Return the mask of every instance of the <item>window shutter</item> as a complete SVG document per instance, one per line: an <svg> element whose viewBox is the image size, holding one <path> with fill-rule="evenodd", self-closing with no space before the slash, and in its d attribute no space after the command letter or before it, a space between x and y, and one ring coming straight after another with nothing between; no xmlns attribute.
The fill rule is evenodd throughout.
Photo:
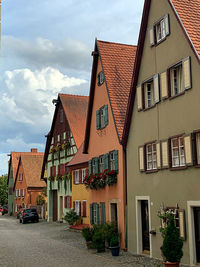
<svg viewBox="0 0 200 267"><path fill-rule="evenodd" d="M100 204L101 214L101 224L104 224L106 221L105 207L105 202L101 202Z"/></svg>
<svg viewBox="0 0 200 267"><path fill-rule="evenodd" d="M144 147L142 146L140 146L138 150L139 156L139 170L141 171L145 171L144 155Z"/></svg>
<svg viewBox="0 0 200 267"><path fill-rule="evenodd" d="M99 129L100 129L100 110L97 110L96 113L96 128Z"/></svg>
<svg viewBox="0 0 200 267"><path fill-rule="evenodd" d="M138 111L141 111L143 108L142 93L142 86L141 85L137 87L137 103Z"/></svg>
<svg viewBox="0 0 200 267"><path fill-rule="evenodd" d="M75 201L73 201L73 209L75 212Z"/></svg>
<svg viewBox="0 0 200 267"><path fill-rule="evenodd" d="M98 157L94 158L95 162L95 173L96 175L99 171L98 164L98 158L96 158Z"/></svg>
<svg viewBox="0 0 200 267"><path fill-rule="evenodd" d="M96 204L97 218L97 224L99 224L99 204Z"/></svg>
<svg viewBox="0 0 200 267"><path fill-rule="evenodd" d="M160 76L160 84L161 94L161 98L164 99L168 97L168 93L167 80L167 71L165 71L161 73Z"/></svg>
<svg viewBox="0 0 200 267"><path fill-rule="evenodd" d="M183 65L183 73L184 89L186 90L191 88L192 87L191 74L191 62L190 57L186 57L188 58L183 59L182 63Z"/></svg>
<svg viewBox="0 0 200 267"><path fill-rule="evenodd" d="M72 196L69 196L69 201L70 199L69 203L70 201L70 207L68 208L72 208Z"/></svg>
<svg viewBox="0 0 200 267"><path fill-rule="evenodd" d="M154 89L154 102L157 103L160 101L160 89L159 78L159 74L155 74L157 75L154 75L153 79Z"/></svg>
<svg viewBox="0 0 200 267"><path fill-rule="evenodd" d="M167 168L169 167L169 163L168 148L168 141L166 140L167 141L162 141L161 144L161 153L162 157L160 158L162 158L161 163L162 161L162 168Z"/></svg>
<svg viewBox="0 0 200 267"><path fill-rule="evenodd" d="M169 14L167 14L164 18L165 22L165 26L166 36L170 34L170 29L169 18Z"/></svg>
<svg viewBox="0 0 200 267"><path fill-rule="evenodd" d="M149 38L150 46L153 46L155 43L154 28L155 27L151 27L149 31Z"/></svg>
<svg viewBox="0 0 200 267"><path fill-rule="evenodd" d="M118 150L115 150L114 153L115 166L115 170L118 171Z"/></svg>
<svg viewBox="0 0 200 267"><path fill-rule="evenodd" d="M92 172L92 160L89 160L89 174L93 173Z"/></svg>
<svg viewBox="0 0 200 267"><path fill-rule="evenodd" d="M192 153L193 161L193 165L197 165L198 164L197 155L197 149L196 134L195 133L191 133L192 145Z"/></svg>
<svg viewBox="0 0 200 267"><path fill-rule="evenodd" d="M72 172L73 180L73 184L75 184L75 171Z"/></svg>
<svg viewBox="0 0 200 267"><path fill-rule="evenodd" d="M192 151L191 141L191 137L192 136L188 135L184 137L184 143L185 159L186 165L188 165L188 166L193 164Z"/></svg>
<svg viewBox="0 0 200 267"><path fill-rule="evenodd" d="M79 216L81 216L81 201L79 201Z"/></svg>
<svg viewBox="0 0 200 267"><path fill-rule="evenodd" d="M58 165L57 168L58 172L57 170L58 176L60 173L60 165Z"/></svg>
<svg viewBox="0 0 200 267"><path fill-rule="evenodd" d="M161 167L161 159L160 146L160 142L156 143L156 149L157 163L157 169L160 169Z"/></svg>
<svg viewBox="0 0 200 267"><path fill-rule="evenodd" d="M90 223L91 225L94 224L93 215L93 204L90 204Z"/></svg>
<svg viewBox="0 0 200 267"><path fill-rule="evenodd" d="M167 69L167 87L168 97L171 97L171 78L170 75L171 77L170 73L170 69Z"/></svg>
<svg viewBox="0 0 200 267"><path fill-rule="evenodd" d="M82 172L80 168L79 173L79 184L83 183L82 182Z"/></svg>
<svg viewBox="0 0 200 267"><path fill-rule="evenodd" d="M62 165L62 175L64 175L65 169L65 165L63 163Z"/></svg>
<svg viewBox="0 0 200 267"><path fill-rule="evenodd" d="M64 201L64 207L67 208L67 196L65 196Z"/></svg>
<svg viewBox="0 0 200 267"><path fill-rule="evenodd" d="M81 216L86 217L86 201L81 202L83 203L83 215Z"/></svg>
<svg viewBox="0 0 200 267"><path fill-rule="evenodd" d="M107 169L109 169L109 154L108 153L104 155L104 170Z"/></svg>
<svg viewBox="0 0 200 267"><path fill-rule="evenodd" d="M105 126L108 125L108 105L106 105L104 106L105 114Z"/></svg>

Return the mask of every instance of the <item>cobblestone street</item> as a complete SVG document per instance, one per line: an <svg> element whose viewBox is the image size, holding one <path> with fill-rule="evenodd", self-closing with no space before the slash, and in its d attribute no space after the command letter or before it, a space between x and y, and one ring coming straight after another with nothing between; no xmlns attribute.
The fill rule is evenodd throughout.
<svg viewBox="0 0 200 267"><path fill-rule="evenodd" d="M161 263L150 259L148 257L136 256L130 254L122 251L119 257L112 257L110 252L108 251L104 253L98 253L94 250L88 250L85 245L85 242L80 233L75 232L68 230L66 224L40 222L36 223L19 224L18 220L14 218L6 216L0 216L0 250L1 254L0 265L5 267L10 266L18 267L41 266L64 266L75 267L88 266L115 267L119 266L136 267L156 267L163 266Z"/></svg>

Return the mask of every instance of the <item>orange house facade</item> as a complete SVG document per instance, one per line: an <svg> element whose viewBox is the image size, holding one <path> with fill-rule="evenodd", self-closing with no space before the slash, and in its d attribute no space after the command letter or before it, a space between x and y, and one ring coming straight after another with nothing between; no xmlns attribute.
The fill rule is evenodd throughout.
<svg viewBox="0 0 200 267"><path fill-rule="evenodd" d="M125 153L121 141L130 87L134 61L135 57L136 47L127 45L106 42L100 41L96 41L95 45L91 83L89 103L87 119L85 140L83 153L89 153L89 174L84 181L85 185L90 191L90 224L99 224L107 222L116 222L121 234L121 247L126 248L125 235L125 226L126 190L125 167Z"/></svg>
<svg viewBox="0 0 200 267"><path fill-rule="evenodd" d="M32 207L37 205L37 197L42 193L42 189L47 186L45 182L40 180L40 177L43 159L43 153L38 153L38 155L21 155L19 161L16 176L14 187L15 202L15 206L14 215L17 215L17 212L22 208L27 208Z"/></svg>

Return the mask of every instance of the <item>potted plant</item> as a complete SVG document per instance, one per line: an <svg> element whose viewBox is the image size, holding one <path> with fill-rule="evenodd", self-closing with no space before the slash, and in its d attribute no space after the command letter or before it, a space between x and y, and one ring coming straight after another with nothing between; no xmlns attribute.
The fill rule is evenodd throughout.
<svg viewBox="0 0 200 267"><path fill-rule="evenodd" d="M182 246L183 248L183 242L180 236L179 230L177 229L175 225L174 218L172 215L170 215L169 220L169 222L164 232L164 236L162 248L162 252L164 256L166 261L164 262L165 266L176 267L180 266L179 265L179 263L183 255Z"/></svg>
<svg viewBox="0 0 200 267"><path fill-rule="evenodd" d="M85 228L83 228L82 231L82 235L85 239L88 250L90 248L92 243L92 239L94 232L93 228L87 227Z"/></svg>
<svg viewBox="0 0 200 267"><path fill-rule="evenodd" d="M77 222L79 220L80 216L78 216L76 212L73 210L69 210L71 211L67 212L64 218L65 222L66 220L71 227L75 222Z"/></svg>
<svg viewBox="0 0 200 267"><path fill-rule="evenodd" d="M105 252L105 233L103 225L97 225L99 226L94 226L94 233L92 239L92 243L95 249L96 247L97 251L98 252Z"/></svg>
<svg viewBox="0 0 200 267"><path fill-rule="evenodd" d="M119 240L119 236L117 235L115 235L111 238L110 243L110 249L113 257L114 256L119 256L120 249Z"/></svg>

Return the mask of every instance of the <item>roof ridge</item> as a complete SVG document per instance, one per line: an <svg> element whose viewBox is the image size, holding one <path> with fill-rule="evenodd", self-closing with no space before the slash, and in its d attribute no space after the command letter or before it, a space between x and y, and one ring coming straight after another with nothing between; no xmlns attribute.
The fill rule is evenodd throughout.
<svg viewBox="0 0 200 267"><path fill-rule="evenodd" d="M68 96L75 97L73 96L78 97L88 97L88 95L80 95L70 94L60 93L57 95L62 96Z"/></svg>
<svg viewBox="0 0 200 267"><path fill-rule="evenodd" d="M124 43L114 42L99 40L96 41L98 42L112 44L121 45L126 46L137 47L137 45L126 44Z"/></svg>

